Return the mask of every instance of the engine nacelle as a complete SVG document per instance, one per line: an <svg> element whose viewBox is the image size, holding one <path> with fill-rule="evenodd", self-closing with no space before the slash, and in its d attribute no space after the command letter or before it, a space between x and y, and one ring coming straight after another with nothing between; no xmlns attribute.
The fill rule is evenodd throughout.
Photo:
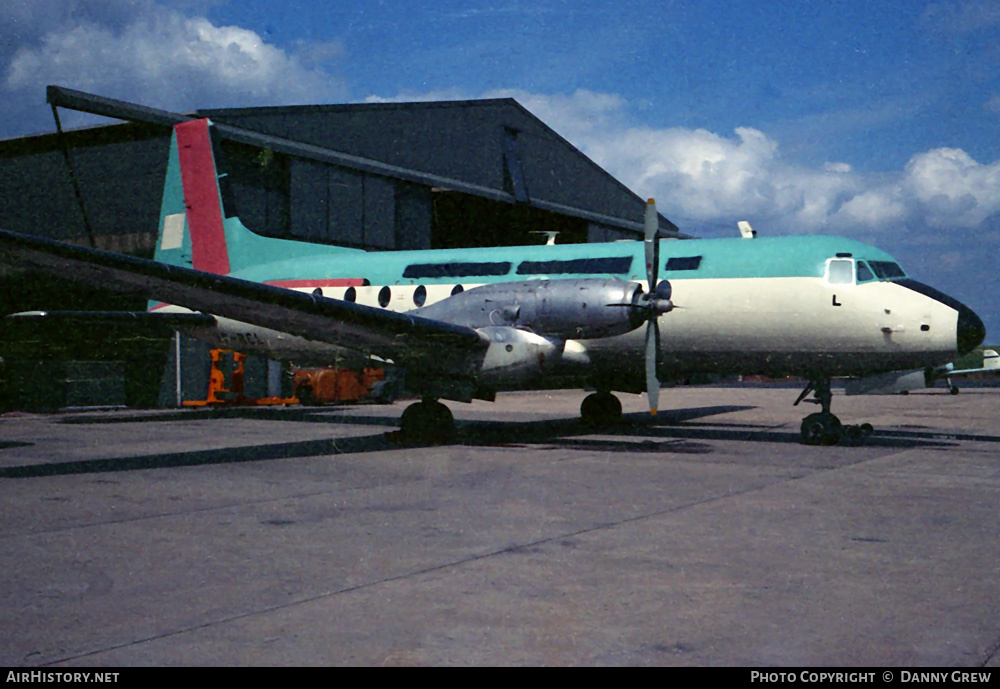
<svg viewBox="0 0 1000 689"><path fill-rule="evenodd" d="M643 304L641 285L616 278L582 278L578 279L538 280L490 284L468 290L412 312L416 315L474 328L502 326L526 329L546 337L561 339L594 339L618 335L630 332L644 323L648 312Z"/></svg>

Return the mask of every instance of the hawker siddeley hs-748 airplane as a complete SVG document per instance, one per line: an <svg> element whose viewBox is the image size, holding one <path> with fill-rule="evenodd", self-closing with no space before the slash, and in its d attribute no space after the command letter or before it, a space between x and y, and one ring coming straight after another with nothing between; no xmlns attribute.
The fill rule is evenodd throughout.
<svg viewBox="0 0 1000 689"><path fill-rule="evenodd" d="M910 279L894 258L878 248L852 240L824 236L658 240L658 217L651 200L647 208L645 241L374 253L262 236L249 231L224 203L212 148L211 122L201 119L174 126L155 260L150 261L8 232L0 232L0 249L17 261L61 276L153 298L148 318L160 318L207 342L301 363L329 363L349 352L390 362L404 372L406 389L423 400L407 407L400 422L404 433L446 432L453 426L451 411L437 400L493 399L498 390L593 387L580 408L586 422L613 423L622 413L613 391L646 392L655 413L661 380L676 380L700 373L796 375L811 381L799 401L811 394L822 410L805 418L800 429L805 443L833 444L846 429L831 412L831 377L864 377L896 370L942 366L980 344L985 327L973 311L939 291Z"/></svg>

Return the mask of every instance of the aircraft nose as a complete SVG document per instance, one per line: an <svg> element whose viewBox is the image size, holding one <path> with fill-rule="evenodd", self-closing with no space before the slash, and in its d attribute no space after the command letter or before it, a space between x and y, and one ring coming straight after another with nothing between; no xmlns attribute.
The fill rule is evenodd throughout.
<svg viewBox="0 0 1000 689"><path fill-rule="evenodd" d="M985 335L985 327L981 319L968 307L961 305L958 311L957 334L957 345L959 354L963 355L972 350L984 341Z"/></svg>
<svg viewBox="0 0 1000 689"><path fill-rule="evenodd" d="M985 338L985 326L976 313L957 300L927 285L911 279L898 280L898 284L924 295L956 310L958 314L956 333L956 347L960 356L965 354L977 347Z"/></svg>

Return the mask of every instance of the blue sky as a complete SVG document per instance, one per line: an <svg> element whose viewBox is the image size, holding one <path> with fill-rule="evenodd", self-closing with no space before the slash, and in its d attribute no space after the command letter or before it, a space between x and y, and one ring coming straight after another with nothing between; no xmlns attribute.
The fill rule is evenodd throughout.
<svg viewBox="0 0 1000 689"><path fill-rule="evenodd" d="M8 0L0 6L0 88L5 102L0 138L54 129L43 91L51 83L174 110L228 106L513 96L640 195L657 197L661 211L689 233L704 236L734 235L736 220L749 219L762 234L833 233L875 243L899 257L911 274L965 301L984 316L992 342L1000 341L1000 289L996 253L1000 240L1000 0L767 1L467 2L340 1L336 3L263 0Z"/></svg>

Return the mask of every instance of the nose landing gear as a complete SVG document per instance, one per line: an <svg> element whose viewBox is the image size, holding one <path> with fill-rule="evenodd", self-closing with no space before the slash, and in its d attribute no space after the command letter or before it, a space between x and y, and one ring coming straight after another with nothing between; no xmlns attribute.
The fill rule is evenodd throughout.
<svg viewBox="0 0 1000 689"><path fill-rule="evenodd" d="M874 429L870 423L844 426L830 410L832 398L830 379L826 377L810 381L793 405L796 406L804 400L813 403L821 405L822 411L808 415L802 422L800 429L803 443L809 445L834 445L843 437L854 439L858 439L870 436ZM814 398L806 400L810 392L814 394Z"/></svg>

